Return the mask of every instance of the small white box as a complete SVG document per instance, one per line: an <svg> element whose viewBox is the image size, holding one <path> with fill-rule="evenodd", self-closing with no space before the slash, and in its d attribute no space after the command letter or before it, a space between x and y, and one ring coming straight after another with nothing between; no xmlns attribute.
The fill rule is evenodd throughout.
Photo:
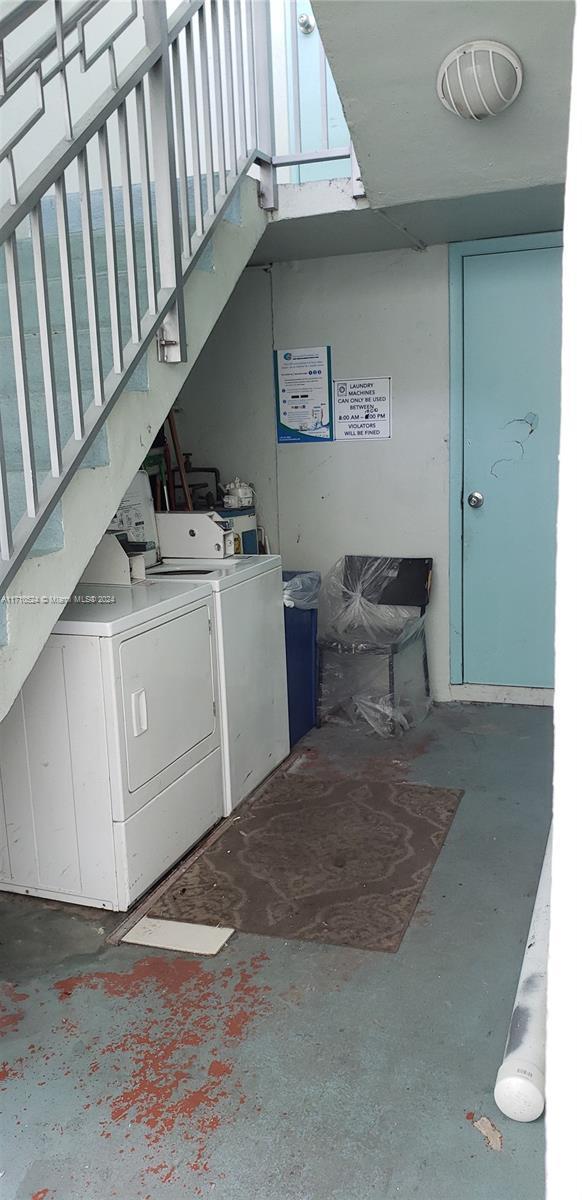
<svg viewBox="0 0 582 1200"><path fill-rule="evenodd" d="M162 559L169 558L204 558L219 559L228 557L234 554L234 537L232 521L224 518L214 511L209 512L157 513L156 517L160 555Z"/></svg>

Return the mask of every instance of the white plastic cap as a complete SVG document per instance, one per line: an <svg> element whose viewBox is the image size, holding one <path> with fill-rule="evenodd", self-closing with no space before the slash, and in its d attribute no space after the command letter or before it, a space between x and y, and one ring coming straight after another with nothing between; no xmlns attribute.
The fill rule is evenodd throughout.
<svg viewBox="0 0 582 1200"><path fill-rule="evenodd" d="M545 1105L545 1079L543 1073L532 1064L512 1062L509 1060L499 1068L494 1093L494 1099L499 1109L510 1119L522 1122L534 1121L542 1115Z"/></svg>

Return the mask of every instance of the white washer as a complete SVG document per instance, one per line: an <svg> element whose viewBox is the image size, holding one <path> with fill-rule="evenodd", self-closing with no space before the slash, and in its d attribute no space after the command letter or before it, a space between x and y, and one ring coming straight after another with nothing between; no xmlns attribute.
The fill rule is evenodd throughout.
<svg viewBox="0 0 582 1200"><path fill-rule="evenodd" d="M124 910L218 821L224 813L217 664L211 588L207 583L148 581L131 586L79 585L75 601L68 605L6 719L0 725L0 789L7 835L5 853L0 855L0 888Z"/></svg>
<svg viewBox="0 0 582 1200"><path fill-rule="evenodd" d="M289 734L281 557L274 555L237 555L230 559L167 559L147 572L150 577L198 581L212 587L216 620L224 778L225 814L229 813L289 755Z"/></svg>

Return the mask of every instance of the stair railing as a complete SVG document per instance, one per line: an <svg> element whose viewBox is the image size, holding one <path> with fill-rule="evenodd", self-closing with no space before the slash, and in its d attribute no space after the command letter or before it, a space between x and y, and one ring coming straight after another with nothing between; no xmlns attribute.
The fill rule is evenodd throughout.
<svg viewBox="0 0 582 1200"><path fill-rule="evenodd" d="M0 208L0 239L4 252L20 449L18 467L23 473L26 511L18 520L10 511L7 468L0 422L0 596L7 589L154 337L160 362L184 362L187 357L184 311L184 283L205 250L217 222L225 213L241 180L255 167L261 205L269 211L277 207L277 168L291 163L321 161L350 155L351 147L305 153L298 142L294 153L276 158L270 13L266 0L184 0L170 14L164 0L81 0L73 7L58 0L23 0L0 18L0 108L26 114L14 130L0 138L0 160L9 177L9 196ZM51 469L39 473L35 459L35 417L32 410L27 347L27 323L19 265L24 239L31 246L45 426ZM57 389L56 344L50 316L55 297L47 272L46 223L57 229L59 301L64 317L64 343L73 434L63 446L59 422L62 389ZM41 160L19 180L27 139L47 114L48 89L55 79L61 84L56 108L65 130ZM9 62L10 38L41 9L50 16L49 27L16 61ZM109 83L90 107L75 117L79 79L108 63ZM73 197L80 226L83 265L81 282L74 273L70 221ZM126 65L120 65L119 49L130 37L142 45ZM96 271L96 234L105 256L105 270ZM81 354L79 320L81 309L86 329ZM120 259L126 288L120 292Z"/></svg>

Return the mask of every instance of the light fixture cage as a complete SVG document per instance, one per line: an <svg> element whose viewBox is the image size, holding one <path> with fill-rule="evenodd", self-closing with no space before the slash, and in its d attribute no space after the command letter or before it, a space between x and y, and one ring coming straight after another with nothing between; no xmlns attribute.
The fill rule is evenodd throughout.
<svg viewBox="0 0 582 1200"><path fill-rule="evenodd" d="M437 76L437 94L445 108L463 118L479 121L491 116L498 115L513 103L519 94L523 81L523 67L520 59L514 51L504 44L487 40L477 40L460 45L444 59Z"/></svg>

